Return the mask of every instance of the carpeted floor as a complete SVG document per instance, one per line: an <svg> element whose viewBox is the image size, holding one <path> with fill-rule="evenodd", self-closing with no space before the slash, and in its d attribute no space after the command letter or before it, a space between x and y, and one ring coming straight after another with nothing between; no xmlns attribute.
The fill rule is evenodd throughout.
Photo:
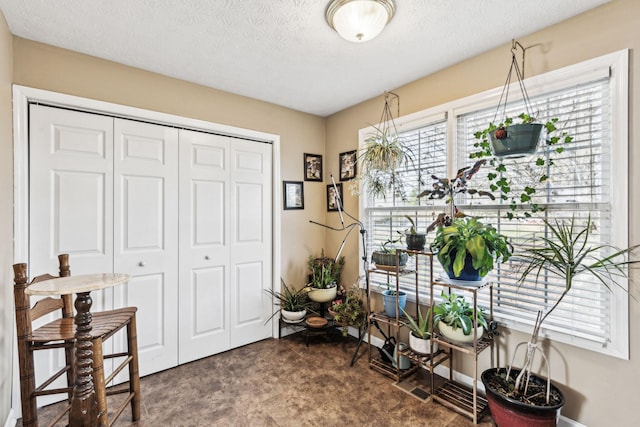
<svg viewBox="0 0 640 427"><path fill-rule="evenodd" d="M356 364L352 367L348 366L357 342L353 339L328 340L323 337L313 337L307 348L302 335L296 334L279 340L269 339L148 376L141 379L142 399L142 420L136 424L131 422L129 407L122 415L116 426L321 426L389 426L458 427L474 426L471 420L427 399L423 401L396 387L391 379L369 368L365 346L361 349ZM47 420L59 405L53 405L40 410L40 425L46 425ZM479 425L483 427L491 426L490 416L486 416Z"/></svg>

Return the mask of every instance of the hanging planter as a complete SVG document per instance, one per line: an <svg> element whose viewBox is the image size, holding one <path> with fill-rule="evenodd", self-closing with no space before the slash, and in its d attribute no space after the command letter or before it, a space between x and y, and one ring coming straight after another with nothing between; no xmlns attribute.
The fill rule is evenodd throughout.
<svg viewBox="0 0 640 427"><path fill-rule="evenodd" d="M398 137L397 129L394 122L390 104L395 99L398 105L397 114L399 116L399 96L391 92L385 92L385 101L379 125L371 125L375 131L365 139L365 146L358 157L360 173L358 177L365 185L369 194L374 197L386 197L388 191L392 191L404 199L404 194L402 182L399 178L398 171L412 162L411 151Z"/></svg>
<svg viewBox="0 0 640 427"><path fill-rule="evenodd" d="M515 210L522 208L526 217L530 217L532 213L543 211L543 207L538 205L533 199L537 185L546 185L550 169L554 164L554 154L561 154L564 150L563 144L571 142L573 138L566 132L557 130L558 118L551 118L544 122L537 122L524 82L524 66L526 48L513 39L511 50L512 62L493 119L485 129L475 132L473 145L478 151L470 153L469 158L474 159L489 158L488 164L494 169L487 174L492 192L499 190L501 199L509 203L509 210L506 214L508 219L513 219ZM507 173L509 166L517 165L509 160L522 157L533 156L532 161L518 162L517 168L530 167L533 178L530 184L518 188ZM521 93L525 111L513 117L507 116L508 95L514 71ZM516 53L518 46L522 51L522 71L518 64ZM545 140L544 148L539 149L540 140Z"/></svg>
<svg viewBox="0 0 640 427"><path fill-rule="evenodd" d="M495 123L500 112L503 118L502 123L488 132L493 156L500 158L508 158L521 157L536 153L543 125L535 122L529 97L524 84L524 62L526 49L521 46L517 41L513 40L511 49L512 59L511 64L492 123ZM512 74L514 70L526 110L525 114L528 119L519 124L513 124L511 120L506 117L506 109L508 102L509 89L511 85ZM521 71L516 58L516 52L518 45L522 50L522 57L523 67Z"/></svg>
<svg viewBox="0 0 640 427"><path fill-rule="evenodd" d="M517 124L506 127L501 127L489 133L492 151L495 156L505 158L516 158L534 154L537 150L543 125L538 123L523 124Z"/></svg>

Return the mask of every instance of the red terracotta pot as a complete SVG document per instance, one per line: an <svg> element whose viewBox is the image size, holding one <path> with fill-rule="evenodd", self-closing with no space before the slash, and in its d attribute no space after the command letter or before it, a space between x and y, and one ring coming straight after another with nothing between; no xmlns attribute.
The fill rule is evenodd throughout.
<svg viewBox="0 0 640 427"><path fill-rule="evenodd" d="M497 427L556 427L560 416L560 411L565 401L564 397L558 388L551 383L551 387L559 393L562 399L559 404L545 407L529 405L507 397L497 392L487 384L487 380L499 370L504 370L504 368L491 368L482 373L481 378L484 385L491 415ZM532 375L531 380L539 383L546 384L546 379ZM520 370L512 369L512 375L517 375Z"/></svg>

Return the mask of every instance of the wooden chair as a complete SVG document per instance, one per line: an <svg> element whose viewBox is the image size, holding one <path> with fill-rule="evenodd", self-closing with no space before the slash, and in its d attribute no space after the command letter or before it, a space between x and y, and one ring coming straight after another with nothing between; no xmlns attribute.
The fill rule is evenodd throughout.
<svg viewBox="0 0 640 427"><path fill-rule="evenodd" d="M66 295L59 298L46 298L39 301L31 308L29 295L24 292L28 285L27 264L14 264L14 293L18 342L19 369L23 427L38 426L37 396L66 393L70 402L73 388L73 350L75 330L72 296ZM93 375L99 425L111 425L121 414L130 402L133 418L134 422L140 419L140 385L139 380L135 306L122 309L92 313ZM37 386L35 382L34 351L65 348L66 366ZM127 336L127 352L103 355L103 342L125 327ZM108 421L107 395L127 393L126 399L115 409L113 419ZM107 389L106 385L128 365L129 379L128 388L116 387ZM60 310L62 316L34 330L31 325L35 320ZM109 377L105 379L103 360L113 358L124 358ZM60 277L70 276L70 271L67 253L58 256L60 265L59 271ZM53 389L48 387L65 373L68 386ZM47 274L33 278L33 283L55 277ZM70 404L52 423L58 422L70 409Z"/></svg>

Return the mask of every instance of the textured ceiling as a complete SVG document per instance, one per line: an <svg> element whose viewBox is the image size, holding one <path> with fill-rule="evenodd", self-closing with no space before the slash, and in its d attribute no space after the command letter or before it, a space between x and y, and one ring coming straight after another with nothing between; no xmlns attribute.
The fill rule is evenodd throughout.
<svg viewBox="0 0 640 427"><path fill-rule="evenodd" d="M498 46L607 2L609 0L396 0L396 13L392 21L378 38L360 45L344 41L325 22L324 13L329 0L0 0L0 7L14 35L106 59L192 82L322 116L328 115Z"/></svg>

